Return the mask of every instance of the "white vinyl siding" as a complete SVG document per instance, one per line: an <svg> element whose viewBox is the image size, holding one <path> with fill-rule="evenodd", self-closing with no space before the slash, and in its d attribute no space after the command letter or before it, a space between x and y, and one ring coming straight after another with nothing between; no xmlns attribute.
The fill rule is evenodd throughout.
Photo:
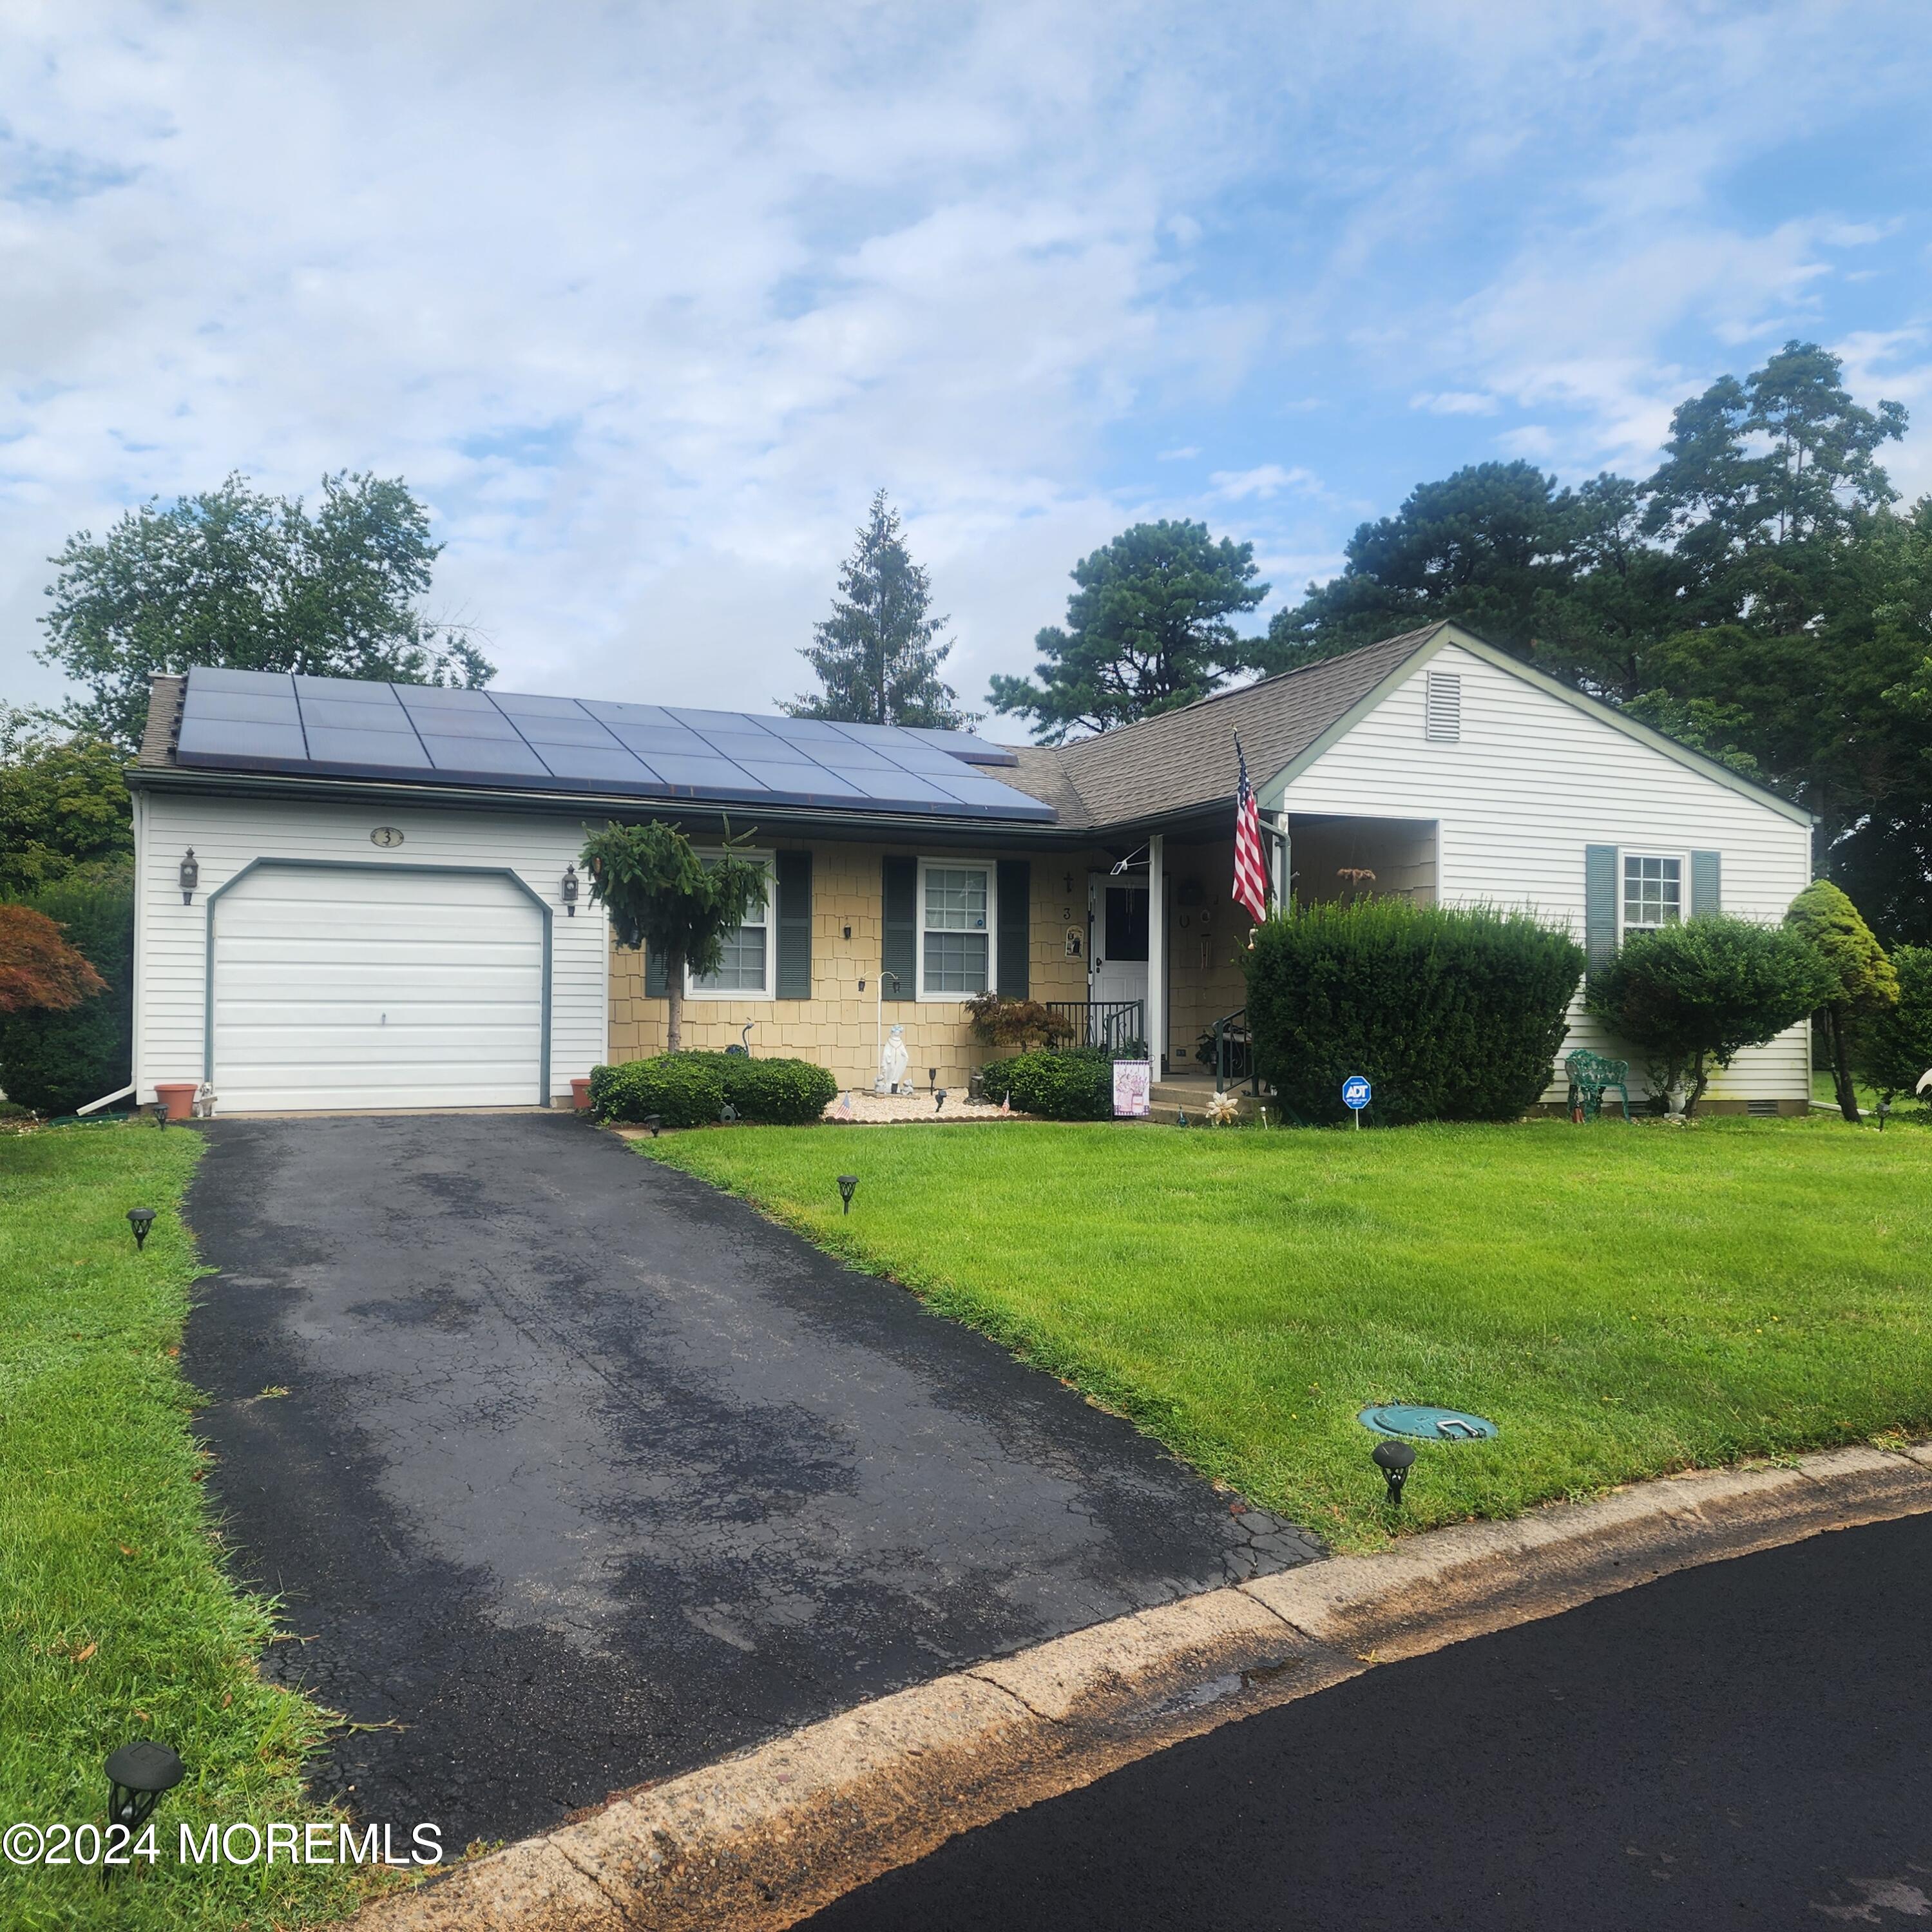
<svg viewBox="0 0 1932 1932"><path fill-rule="evenodd" d="M989 866L922 860L919 873L919 998L960 1000L986 992L991 984L994 910L994 869Z"/></svg>
<svg viewBox="0 0 1932 1932"><path fill-rule="evenodd" d="M273 857L512 872L552 908L550 1095L568 1096L570 1080L607 1058L608 928L602 907L581 900L574 916L564 913L560 888L565 868L579 856L584 832L581 814L433 809L393 802L360 806L332 800L205 796L156 788L139 794L136 1076L141 1099L152 1099L155 1081L199 1081L203 1078L208 896L257 858ZM192 844L201 870L193 904L184 907L176 875L182 853ZM400 829L404 842L388 850L372 844L370 831L384 825ZM535 1078L519 1105L537 1102ZM223 908L232 892L216 904L218 934Z"/></svg>
<svg viewBox="0 0 1932 1932"><path fill-rule="evenodd" d="M541 1103L544 924L541 910L511 880L488 872L416 873L363 868L294 867L270 863L256 867L215 904L214 1090L226 1112L536 1105Z"/></svg>
<svg viewBox="0 0 1932 1932"><path fill-rule="evenodd" d="M1438 827L1437 893L1441 903L1528 906L1583 938L1586 846L1618 847L1618 912L1622 914L1622 852L1682 856L1687 907L1690 851L1720 853L1724 911L1774 924L1811 878L1810 831L1772 806L1690 767L1452 643L1398 686L1285 789L1264 788L1264 805L1300 812L1435 820ZM1713 1099L1809 1100L1809 1028L1801 1024L1764 1048L1745 1050L1712 1084ZM1431 743L1426 735L1427 672L1454 672L1462 683L1461 740L1454 746ZM1633 1082L1640 1080L1640 1057L1582 1012L1580 995L1564 1051L1581 1046L1633 1060Z"/></svg>

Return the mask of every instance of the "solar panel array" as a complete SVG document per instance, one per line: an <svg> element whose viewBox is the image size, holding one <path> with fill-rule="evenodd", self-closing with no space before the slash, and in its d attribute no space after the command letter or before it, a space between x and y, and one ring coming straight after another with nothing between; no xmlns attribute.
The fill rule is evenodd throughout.
<svg viewBox="0 0 1932 1932"><path fill-rule="evenodd" d="M1017 764L1012 752L968 734L674 707L196 667L190 673L176 752L182 766L398 778L731 803L757 802L1051 822L1053 808L988 775L988 769Z"/></svg>

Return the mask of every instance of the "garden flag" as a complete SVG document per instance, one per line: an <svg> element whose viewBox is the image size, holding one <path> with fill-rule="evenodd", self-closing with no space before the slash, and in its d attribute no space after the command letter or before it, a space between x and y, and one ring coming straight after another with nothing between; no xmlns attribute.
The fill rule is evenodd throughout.
<svg viewBox="0 0 1932 1932"><path fill-rule="evenodd" d="M1234 740L1238 759L1238 776L1232 897L1260 924L1268 917L1268 875L1262 840L1257 801L1249 778L1244 758L1238 736Z"/></svg>

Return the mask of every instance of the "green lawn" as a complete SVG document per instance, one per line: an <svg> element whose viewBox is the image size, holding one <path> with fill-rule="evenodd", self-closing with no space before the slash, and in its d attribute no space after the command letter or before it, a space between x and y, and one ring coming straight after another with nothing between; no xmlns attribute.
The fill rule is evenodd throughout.
<svg viewBox="0 0 1932 1932"><path fill-rule="evenodd" d="M1396 1131L1246 1131L1033 1124L711 1130L640 1143L640 1150L743 1194L861 1267L890 1275L1136 1420L1198 1467L1354 1550L1384 1542L1390 1528L1356 1412L1375 1400L1435 1402L1489 1415L1502 1426L1492 1443L1422 1448L1403 1521L1412 1528L1589 1493L1638 1478L1932 1426L1932 1130L1903 1123L1882 1136L1817 1116L1805 1120L1425 1127ZM860 1175L850 1217L841 1219L835 1175ZM855 1276L854 1296L891 1292Z"/></svg>
<svg viewBox="0 0 1932 1932"><path fill-rule="evenodd" d="M191 1424L195 1401L176 1360L196 1262L178 1205L201 1148L194 1131L106 1125L0 1136L0 1824L105 1822L104 1757L117 1744L146 1735L176 1747L189 1774L157 1814L160 1859L119 1875L104 1894L94 1871L0 1866L0 1924L12 1928L268 1928L334 1916L362 1895L338 1871L179 1868L174 1861L179 1824L327 1819L303 1796L298 1768L326 1723L315 1706L261 1681L255 1663L271 1634L267 1606L236 1593L225 1578ZM160 1210L144 1253L137 1256L124 1214L136 1204Z"/></svg>

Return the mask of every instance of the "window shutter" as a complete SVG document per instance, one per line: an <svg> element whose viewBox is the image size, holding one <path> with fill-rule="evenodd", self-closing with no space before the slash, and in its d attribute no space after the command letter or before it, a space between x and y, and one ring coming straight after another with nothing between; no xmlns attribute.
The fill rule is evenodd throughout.
<svg viewBox="0 0 1932 1932"><path fill-rule="evenodd" d="M1002 860L998 864L998 951L995 986L1001 996L1022 1000L1030 998L1030 862Z"/></svg>
<svg viewBox="0 0 1932 1932"><path fill-rule="evenodd" d="M776 998L783 999L808 999L812 996L812 854L808 851L782 851L776 855Z"/></svg>
<svg viewBox="0 0 1932 1932"><path fill-rule="evenodd" d="M1617 938L1618 848L1612 846L1591 845L1586 847L1585 944L1587 970L1606 964L1616 951Z"/></svg>
<svg viewBox="0 0 1932 1932"><path fill-rule="evenodd" d="M916 995L916 932L917 861L911 857L887 856L882 860L882 922L881 970L896 975L896 980L881 989L887 999L914 1000Z"/></svg>
<svg viewBox="0 0 1932 1932"><path fill-rule="evenodd" d="M1690 913L1692 916L1720 911L1721 905L1720 855L1718 851L1693 851L1690 854Z"/></svg>
<svg viewBox="0 0 1932 1932"><path fill-rule="evenodd" d="M664 956L654 947L646 950L644 986L646 997L651 998L668 998L668 979Z"/></svg>
<svg viewBox="0 0 1932 1932"><path fill-rule="evenodd" d="M1461 682L1460 674L1432 671L1426 673L1425 735L1429 741L1455 742L1460 741Z"/></svg>

